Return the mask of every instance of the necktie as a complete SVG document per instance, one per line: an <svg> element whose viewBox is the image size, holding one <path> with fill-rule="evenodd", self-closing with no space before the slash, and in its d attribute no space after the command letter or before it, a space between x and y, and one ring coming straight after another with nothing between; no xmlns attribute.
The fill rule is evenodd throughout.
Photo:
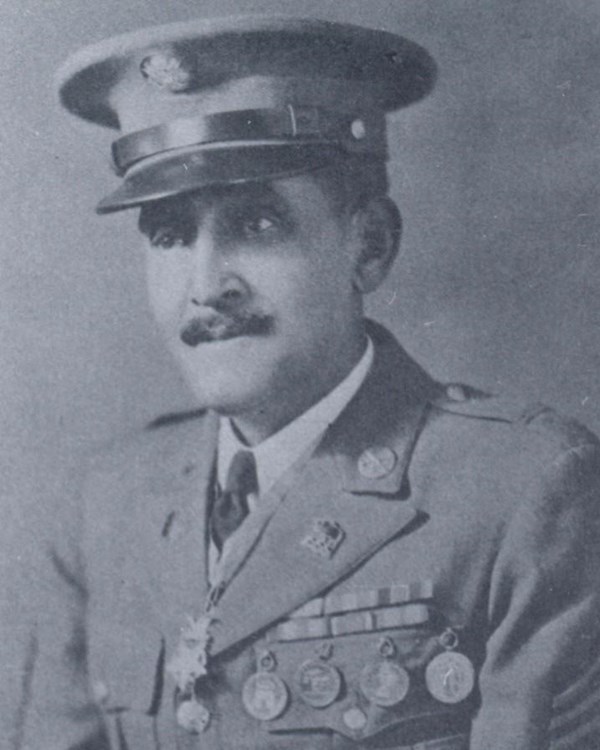
<svg viewBox="0 0 600 750"><path fill-rule="evenodd" d="M234 455L229 468L224 490L217 490L210 518L210 529L213 541L220 552L226 540L241 524L249 512L248 503L248 495L258 492L258 484L255 458L253 452L241 450Z"/></svg>

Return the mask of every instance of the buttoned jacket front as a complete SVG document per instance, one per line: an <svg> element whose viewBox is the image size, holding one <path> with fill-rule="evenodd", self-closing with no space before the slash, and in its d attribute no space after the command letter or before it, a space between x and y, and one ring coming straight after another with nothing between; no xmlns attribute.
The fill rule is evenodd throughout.
<svg viewBox="0 0 600 750"><path fill-rule="evenodd" d="M273 511L249 536L237 570L214 609L209 674L198 694L211 713L207 730L196 736L177 726L175 684L167 668L187 617L201 615L207 596L207 505L214 471L217 419L211 413L159 420L140 436L115 447L87 473L78 506L67 503L59 522L62 537L37 581L36 657L20 715L19 746L28 750L102 749L133 750L297 748L424 747L417 742L439 738L435 748L485 750L593 749L600 623L599 496L600 455L596 438L579 426L559 419L552 411L486 397L467 388L455 389L458 399L424 373L382 328L371 326L376 358L366 382L309 458L293 470L271 498ZM405 643L432 644L437 629L458 634L459 650L476 666L477 682L469 697L452 705L428 696L417 668L407 699L390 708L373 705L360 691L360 671L381 657L377 650L386 635L401 653ZM322 597L383 590L393 587L418 592L403 603L413 612L428 611L428 621L310 638L278 638L281 626L298 623ZM275 671L290 692L284 711L269 722L251 717L244 706L243 689L265 652L275 657ZM324 658L342 675L342 688L331 705L316 709L302 700L295 679L305 660ZM342 539L329 555L316 553L305 541L322 520L339 527Z"/></svg>

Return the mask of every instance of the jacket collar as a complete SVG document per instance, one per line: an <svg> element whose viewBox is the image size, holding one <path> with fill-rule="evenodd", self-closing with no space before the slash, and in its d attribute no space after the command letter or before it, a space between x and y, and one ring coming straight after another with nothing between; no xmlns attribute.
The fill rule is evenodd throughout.
<svg viewBox="0 0 600 750"><path fill-rule="evenodd" d="M378 323L367 321L367 330L375 345L375 356L372 368L364 384L326 436L322 449L335 455L342 476L343 488L349 492L398 496L401 492L407 466L429 404L443 393L443 387L432 379L400 346L392 335ZM380 468L376 465L383 462Z"/></svg>

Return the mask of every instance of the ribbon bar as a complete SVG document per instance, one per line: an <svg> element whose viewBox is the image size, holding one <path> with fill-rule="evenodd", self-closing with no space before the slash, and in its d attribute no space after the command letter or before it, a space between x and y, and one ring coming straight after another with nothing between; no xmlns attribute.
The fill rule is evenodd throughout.
<svg viewBox="0 0 600 750"><path fill-rule="evenodd" d="M304 617L319 617L325 615L403 604L410 602L429 600L433 599L433 583L430 579L402 584L395 584L391 586L373 589L367 588L360 588L346 593L334 593L311 600L291 614L291 618Z"/></svg>
<svg viewBox="0 0 600 750"><path fill-rule="evenodd" d="M298 618L287 621L277 626L271 637L280 642L331 637L406 627L413 627L425 624L429 621L429 608L424 604L407 604L397 607L388 607L373 611L365 610L340 615L315 618Z"/></svg>

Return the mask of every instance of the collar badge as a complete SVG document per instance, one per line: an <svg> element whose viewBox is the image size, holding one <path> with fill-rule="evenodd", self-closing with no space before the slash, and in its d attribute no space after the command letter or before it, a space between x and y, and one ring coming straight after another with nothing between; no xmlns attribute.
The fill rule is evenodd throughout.
<svg viewBox="0 0 600 750"><path fill-rule="evenodd" d="M341 525L334 520L326 519L316 519L309 534L302 539L301 545L320 557L327 559L331 559L343 542L346 535Z"/></svg>
<svg viewBox="0 0 600 750"><path fill-rule="evenodd" d="M397 458L396 454L391 448L385 447L372 447L365 450L360 456L357 464L360 475L367 479L381 479L389 475L393 470L397 462Z"/></svg>

